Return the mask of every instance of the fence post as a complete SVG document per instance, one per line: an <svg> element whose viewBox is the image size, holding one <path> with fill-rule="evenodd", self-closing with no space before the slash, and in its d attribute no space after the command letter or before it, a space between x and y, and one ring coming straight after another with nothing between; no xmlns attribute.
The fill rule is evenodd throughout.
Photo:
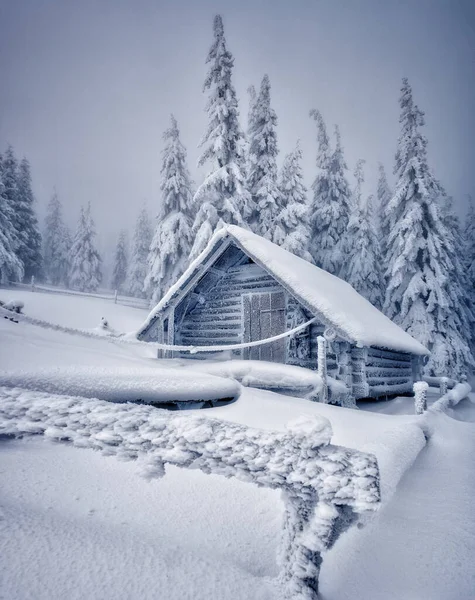
<svg viewBox="0 0 475 600"><path fill-rule="evenodd" d="M318 348L318 373L322 380L322 388L320 394L320 402L324 403L328 403L328 389L327 374L326 351L326 339L322 336L318 336L317 340Z"/></svg>
<svg viewBox="0 0 475 600"><path fill-rule="evenodd" d="M415 414L419 415L423 414L427 409L427 391L429 387L428 383L423 381L418 381L413 384L414 397L415 407Z"/></svg>
<svg viewBox="0 0 475 600"><path fill-rule="evenodd" d="M33 274L31 277L31 291L34 292L35 290L35 278Z"/></svg>
<svg viewBox="0 0 475 600"><path fill-rule="evenodd" d="M118 292L119 291L115 290L114 299L114 303L117 304L117 300Z"/></svg>
<svg viewBox="0 0 475 600"><path fill-rule="evenodd" d="M448 378L446 377L441 377L440 380L440 388L439 386L440 395L441 397L445 395L447 393L448 389Z"/></svg>

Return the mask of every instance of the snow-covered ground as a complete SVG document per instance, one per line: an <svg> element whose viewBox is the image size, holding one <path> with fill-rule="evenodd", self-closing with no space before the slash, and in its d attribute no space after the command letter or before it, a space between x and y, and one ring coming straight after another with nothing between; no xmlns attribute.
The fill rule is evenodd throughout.
<svg viewBox="0 0 475 600"><path fill-rule="evenodd" d="M282 504L278 493L238 481L170 467L165 478L149 482L138 476L136 464L41 439L0 440L0 598L11 600L107 599L277 599L275 555L281 530ZM326 600L364 599L369 600L467 600L474 597L475 513L471 508L475 484L473 457L475 450L475 397L463 401L448 414L429 415L425 429L430 436L426 446L410 397L368 405L361 411L339 408L245 387L238 402L199 413L263 428L278 429L300 414L323 414L332 422L335 443L376 453L382 474L382 508L364 529L355 528L344 534L325 558L321 574L321 596ZM0 318L0 367L1 371L75 366L116 369L163 369L168 364L157 360L147 346L124 346L105 339L90 339ZM135 329L144 319L144 312L96 299L15 292L15 298L25 302L24 313L40 319L82 329L94 329L104 315L119 332ZM0 288L0 299L8 301L13 294Z"/></svg>

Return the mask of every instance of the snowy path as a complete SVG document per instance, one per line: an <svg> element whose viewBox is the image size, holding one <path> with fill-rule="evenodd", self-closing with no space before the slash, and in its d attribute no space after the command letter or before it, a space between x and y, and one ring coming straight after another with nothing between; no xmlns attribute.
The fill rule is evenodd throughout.
<svg viewBox="0 0 475 600"><path fill-rule="evenodd" d="M474 456L475 452L475 423L454 420L445 414L433 416L434 433L414 464L402 480L389 504L384 506L374 521L361 531L351 529L337 544L327 557L322 570L321 579L322 600L342 600L358 598L369 600L472 600L475 596L475 511L473 505L475 486ZM475 409L475 397L472 393L471 400L464 401L463 410L467 412L469 401Z"/></svg>

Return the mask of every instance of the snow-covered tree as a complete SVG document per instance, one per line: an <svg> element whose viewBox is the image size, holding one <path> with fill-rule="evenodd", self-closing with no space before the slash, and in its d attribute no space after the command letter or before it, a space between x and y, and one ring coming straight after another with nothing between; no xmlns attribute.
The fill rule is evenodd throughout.
<svg viewBox="0 0 475 600"><path fill-rule="evenodd" d="M383 277L388 267L387 260L387 242L389 235L390 228L389 221L389 215L387 209L392 196L392 193L388 183L385 170L383 164L380 163L378 169L379 173L377 187L377 226L378 236L381 254Z"/></svg>
<svg viewBox="0 0 475 600"><path fill-rule="evenodd" d="M457 270L456 261L457 250L453 235L443 217L443 204L445 192L428 167L427 154L427 141L419 129L424 125L424 113L413 103L412 90L407 79L403 79L400 101L401 115L401 132L398 142L395 167L396 183L394 194L388 206L389 226L388 251L389 266L387 274L389 282L386 289L385 312L402 327L432 351L425 368L427 374L446 375L456 377L462 375L468 365L473 365L473 360L467 340L468 317L457 280L453 275Z"/></svg>
<svg viewBox="0 0 475 600"><path fill-rule="evenodd" d="M113 272L111 282L112 288L115 290L122 291L127 277L128 265L128 244L126 230L120 230L114 258Z"/></svg>
<svg viewBox="0 0 475 600"><path fill-rule="evenodd" d="M44 271L47 281L54 285L68 285L69 258L69 252L71 245L71 237L68 229L63 221L62 210L62 205L55 191L48 205L43 236Z"/></svg>
<svg viewBox="0 0 475 600"><path fill-rule="evenodd" d="M145 287L154 302L160 299L168 289L178 278L186 268L191 246L192 236L191 230L193 206L192 202L191 181L186 162L186 150L180 140L179 131L176 120L172 115L171 126L164 132L165 147L162 154L161 181L162 203L148 258L148 271L145 281Z"/></svg>
<svg viewBox="0 0 475 600"><path fill-rule="evenodd" d="M469 295L472 299L472 301L475 305L475 208L474 203L471 197L469 197L469 206L463 230L465 265L468 283L467 287Z"/></svg>
<svg viewBox="0 0 475 600"><path fill-rule="evenodd" d="M307 199L307 191L304 184L301 162L302 158L302 151L298 142L296 148L284 158L279 184L279 204L281 208L274 222L273 242L312 263L313 259L308 250L309 238L309 221Z"/></svg>
<svg viewBox="0 0 475 600"><path fill-rule="evenodd" d="M201 144L204 149L199 161L200 166L210 164L211 170L195 194L194 202L198 208L193 227L195 238L191 254L192 258L197 256L203 249L216 228L222 226L223 222L242 225L248 220L252 212L250 196L246 189L245 180L245 149L244 136L240 126L237 96L232 81L234 58L227 48L221 15L217 15L214 20L214 40L207 57L210 67L204 83L204 91L209 90L210 94L206 109L208 114L208 127Z"/></svg>
<svg viewBox="0 0 475 600"><path fill-rule="evenodd" d="M41 251L42 242L37 219L35 212L34 201L35 201L32 189L30 165L27 159L24 157L19 166L17 174L17 191L15 207L17 227L21 233L21 242L17 251L17 255L24 265L24 278L29 280L32 276L41 277L42 273L43 259Z"/></svg>
<svg viewBox="0 0 475 600"><path fill-rule="evenodd" d="M24 273L23 269L23 265L16 255L15 250L16 246L15 239L15 232L13 224L13 211L7 198L5 192L5 186L3 182L4 171L3 168L3 157L0 156L0 283L6 283L10 280L15 281L21 281Z"/></svg>
<svg viewBox="0 0 475 600"><path fill-rule="evenodd" d="M139 297L145 297L144 288L144 284L147 273L147 261L153 233L147 208L143 207L138 216L133 239L131 256L127 284L127 290L132 296Z"/></svg>
<svg viewBox="0 0 475 600"><path fill-rule="evenodd" d="M18 162L15 156L13 148L9 145L3 157L2 164L2 180L4 187L3 193L6 202L10 209L10 220L12 228L12 240L15 252L16 254L19 249L25 242L25 236L21 233L19 217L17 213L18 187Z"/></svg>
<svg viewBox="0 0 475 600"><path fill-rule="evenodd" d="M309 207L310 223L310 239L309 250L312 255L316 265L333 274L339 276L343 274L347 258L346 253L347 242L346 236L349 219L351 198L351 192L345 173L347 167L344 159L339 130L335 127L336 141L335 151L331 151L329 140L325 124L319 111L313 109L309 114L316 120L318 131L318 143L317 166L319 171L312 186L313 194Z"/></svg>
<svg viewBox="0 0 475 600"><path fill-rule="evenodd" d="M102 280L101 263L101 259L95 245L95 228L91 213L91 208L89 203L85 211L81 206L80 216L77 229L75 234L70 253L70 261L69 282L70 286L81 291L96 291Z"/></svg>
<svg viewBox="0 0 475 600"><path fill-rule="evenodd" d="M277 124L277 116L270 103L270 83L268 75L264 75L262 80L259 94L253 106L249 134L249 146L247 187L252 197L255 214L253 218L253 229L260 235L272 239L274 228L274 221L280 209L279 202L279 191L277 183L277 166L276 159L278 152L276 128Z"/></svg>
<svg viewBox="0 0 475 600"><path fill-rule="evenodd" d="M372 197L364 199L362 193L362 188L364 181L364 168L365 160L358 159L354 173L356 183L353 196L347 234L347 262L344 274L345 280L349 283L362 295L378 308L382 307L382 275L380 261L380 251L374 219Z"/></svg>

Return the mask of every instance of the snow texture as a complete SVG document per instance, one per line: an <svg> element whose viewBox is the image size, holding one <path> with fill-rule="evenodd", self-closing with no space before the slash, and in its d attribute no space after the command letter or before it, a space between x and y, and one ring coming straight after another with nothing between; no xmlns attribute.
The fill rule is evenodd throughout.
<svg viewBox="0 0 475 600"><path fill-rule="evenodd" d="M31 390L37 390L53 394L65 394L122 403L127 402L159 403L192 402L212 401L223 399L235 399L239 397L240 387L235 381L212 375L182 372L184 370L164 369L147 367L126 369L98 367L63 367L55 367L31 370L0 371L0 385L8 387L20 387Z"/></svg>
<svg viewBox="0 0 475 600"><path fill-rule="evenodd" d="M225 238L229 238L266 271L274 277L309 310L326 324L335 328L341 337L359 346L373 346L425 356L429 351L374 307L353 289L349 284L265 239L237 226L230 225L216 232L209 244L200 256L192 262L181 278L176 282L153 310L138 332L139 336L170 302L180 289L182 284L189 279L212 252L216 245Z"/></svg>
<svg viewBox="0 0 475 600"><path fill-rule="evenodd" d="M415 409L415 413L419 415L423 414L427 409L427 392L430 385L426 382L422 381L418 381L413 384L414 396Z"/></svg>
<svg viewBox="0 0 475 600"><path fill-rule="evenodd" d="M282 548L280 554L282 584L289 600L317 598L321 553L332 546L341 533L356 521L358 514L376 510L379 504L379 475L376 459L371 455L330 444L332 432L330 424L326 419L301 417L289 423L285 432L270 432L197 416L173 417L148 407L135 407L116 405L105 402L68 397L53 398L44 394L17 389L0 388L0 434L19 436L41 434L54 441L68 442L77 447L99 450L106 455L114 455L124 460L139 460L141 474L147 478L161 478L165 473L165 463L234 478L266 487L285 490L283 497L286 508Z"/></svg>

